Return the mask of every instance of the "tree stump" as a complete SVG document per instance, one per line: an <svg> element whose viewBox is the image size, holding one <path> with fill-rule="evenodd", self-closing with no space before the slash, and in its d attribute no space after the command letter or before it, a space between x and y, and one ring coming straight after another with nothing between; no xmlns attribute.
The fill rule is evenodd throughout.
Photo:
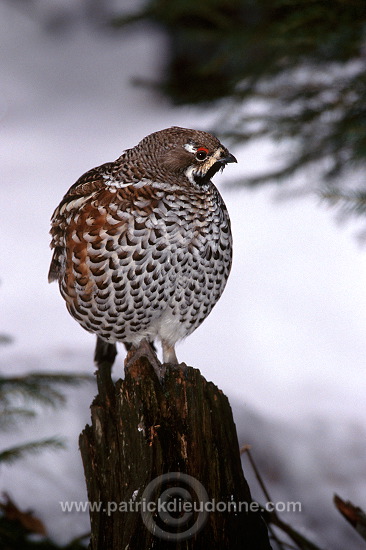
<svg viewBox="0 0 366 550"><path fill-rule="evenodd" d="M127 370L125 378L114 385L110 377L110 365L104 364L97 373L99 393L91 406L92 426L87 425L80 436L80 445L90 503L100 509L90 509L91 527L91 550L199 549L236 550L270 550L266 527L259 513L251 502L251 495L243 474L235 425L228 399L214 384L205 380L196 368L168 368L161 384L147 359L142 358Z"/></svg>

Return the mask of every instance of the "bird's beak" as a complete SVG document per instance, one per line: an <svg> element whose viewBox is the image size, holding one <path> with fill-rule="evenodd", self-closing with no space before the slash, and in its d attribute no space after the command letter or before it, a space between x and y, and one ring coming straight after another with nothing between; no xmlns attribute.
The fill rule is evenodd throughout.
<svg viewBox="0 0 366 550"><path fill-rule="evenodd" d="M226 164L231 163L237 163L237 160L234 155L233 155L229 153L227 156L219 160L222 162Z"/></svg>

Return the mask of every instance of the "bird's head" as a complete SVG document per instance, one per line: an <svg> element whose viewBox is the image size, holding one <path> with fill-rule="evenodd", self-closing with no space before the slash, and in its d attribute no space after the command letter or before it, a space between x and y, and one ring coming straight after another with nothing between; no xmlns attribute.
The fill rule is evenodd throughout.
<svg viewBox="0 0 366 550"><path fill-rule="evenodd" d="M236 158L224 147L216 137L206 132L176 127L172 127L152 134L140 142L140 144L148 145L156 160L158 166L164 171L164 175L174 177L185 178L187 182L193 186L202 188L209 183L212 177L229 163L237 162Z"/></svg>

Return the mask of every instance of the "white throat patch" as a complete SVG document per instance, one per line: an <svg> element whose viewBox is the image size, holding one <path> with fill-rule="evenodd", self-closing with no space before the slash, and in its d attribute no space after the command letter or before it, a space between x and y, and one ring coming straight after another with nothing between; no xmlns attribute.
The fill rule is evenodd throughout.
<svg viewBox="0 0 366 550"><path fill-rule="evenodd" d="M195 181L193 173L195 167L191 166L190 167L189 166L185 172L185 174L187 178L191 184L195 184Z"/></svg>

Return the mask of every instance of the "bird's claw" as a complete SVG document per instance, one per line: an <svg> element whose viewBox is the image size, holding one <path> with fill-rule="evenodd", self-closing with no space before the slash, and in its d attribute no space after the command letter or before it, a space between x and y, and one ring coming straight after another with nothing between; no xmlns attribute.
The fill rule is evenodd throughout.
<svg viewBox="0 0 366 550"><path fill-rule="evenodd" d="M134 349L128 352L125 362L125 370L129 369L136 361L143 357L147 358L149 362L153 368L161 384L163 380L166 372L166 366L159 361L153 349L150 344L147 340L142 340L137 349Z"/></svg>

